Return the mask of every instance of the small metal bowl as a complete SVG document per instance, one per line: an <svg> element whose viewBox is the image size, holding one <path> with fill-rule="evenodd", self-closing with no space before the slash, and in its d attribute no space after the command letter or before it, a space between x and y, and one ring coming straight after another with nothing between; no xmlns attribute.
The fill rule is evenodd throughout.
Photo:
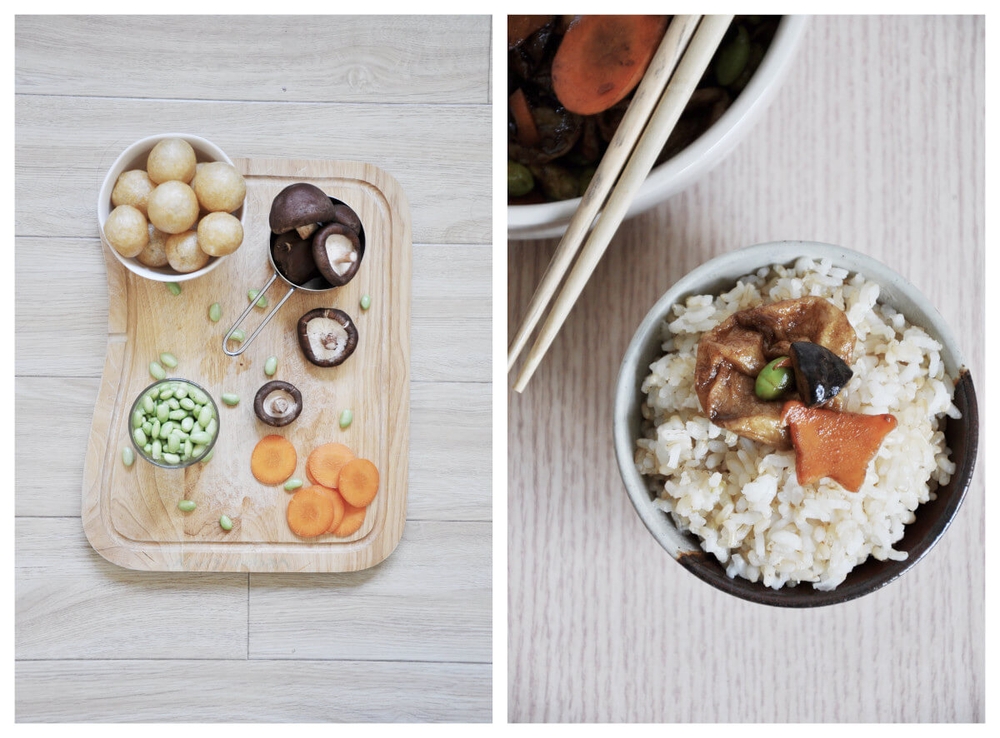
<svg viewBox="0 0 1000 738"><path fill-rule="evenodd" d="M182 469L201 461L211 453L222 429L218 427L211 440L197 457L193 457L176 464L172 464L162 459L154 459L151 454L147 454L142 445L136 440L133 419L144 397L154 392L160 392L167 385L178 385L187 388L189 397L192 389L199 392L207 398L207 403L199 403L204 406L210 404L216 424L221 424L218 407L214 399L209 392L199 385L189 380L181 378L168 378L155 382L143 389L132 404L128 417L128 424L129 436L139 457L158 467L166 469Z"/></svg>
<svg viewBox="0 0 1000 738"><path fill-rule="evenodd" d="M973 476L978 446L978 409L973 382L952 333L939 314L913 285L875 259L845 248L813 242L787 241L757 245L734 251L707 262L678 281L656 303L639 326L625 354L618 377L614 406L614 444L619 467L628 494L643 523L661 546L684 567L704 581L729 594L761 604L785 607L814 607L849 601L880 589L914 566L939 540L957 514ZM909 554L903 561L869 559L854 568L837 588L827 591L816 589L808 582L776 589L740 577L730 578L717 558L703 551L696 535L679 530L671 516L654 506L652 492L634 464L636 441L641 433L643 395L641 386L651 364L662 354L660 328L672 306L695 294L718 294L731 288L739 278L774 264L791 264L800 257L829 258L833 265L861 275L881 286L878 302L892 306L942 344L941 359L949 376L957 377L953 401L962 414L961 420L946 419L945 434L956 469L948 484L937 489L936 498L917 507L915 521L906 526L904 536L892 546Z"/></svg>

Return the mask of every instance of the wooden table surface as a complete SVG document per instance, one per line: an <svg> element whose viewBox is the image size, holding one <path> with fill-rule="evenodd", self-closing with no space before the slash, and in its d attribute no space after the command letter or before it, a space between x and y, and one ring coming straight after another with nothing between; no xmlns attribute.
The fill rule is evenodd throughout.
<svg viewBox="0 0 1000 738"><path fill-rule="evenodd" d="M508 419L508 718L512 721L802 721L981 721L985 720L984 609L984 460L982 452L966 501L945 537L912 571L878 592L842 605L806 611L777 609L737 600L710 587L671 560L646 531L625 495L612 451L612 393L621 357L643 315L674 281L709 258L741 246L782 239L816 240L852 247L892 266L926 295L954 330L984 404L984 176L985 23L982 17L837 17L813 17L788 80L752 132L724 162L691 188L623 225L524 395L510 396ZM524 311L557 240L508 244L508 336Z"/></svg>
<svg viewBox="0 0 1000 738"><path fill-rule="evenodd" d="M15 552L15 717L17 721L440 721L489 722L492 718L492 467L491 298L492 248L491 17L41 17L19 16L15 23L15 338L16 443ZM375 164L397 179L410 203L413 239L409 492L406 526L399 546L382 565L352 574L150 573L121 569L96 554L85 537L80 518L84 456L107 345L109 293L96 216L97 193L107 168L127 145L147 135L173 131L205 136L234 157L354 160Z"/></svg>

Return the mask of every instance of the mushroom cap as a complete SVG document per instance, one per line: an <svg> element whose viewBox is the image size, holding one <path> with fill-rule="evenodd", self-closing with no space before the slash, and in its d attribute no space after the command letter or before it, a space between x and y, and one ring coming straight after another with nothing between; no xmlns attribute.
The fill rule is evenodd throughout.
<svg viewBox="0 0 1000 738"><path fill-rule="evenodd" d="M364 248L356 232L348 226L336 221L325 225L312 238L312 257L319 272L331 285L338 287L347 284L357 273L364 254Z"/></svg>
<svg viewBox="0 0 1000 738"><path fill-rule="evenodd" d="M303 239L293 230L282 234L272 235L272 259L277 270L289 281L296 285L301 286L313 279L321 276L312 253L312 239Z"/></svg>
<svg viewBox="0 0 1000 738"><path fill-rule="evenodd" d="M327 367L337 366L345 361L354 351L357 346L359 335L357 329L349 315L341 310L333 308L316 308L303 315L299 320L297 326L298 341L305 357L316 366Z"/></svg>
<svg viewBox="0 0 1000 738"><path fill-rule="evenodd" d="M303 406L301 392L287 381L274 380L264 384L255 395L254 404L254 412L261 421L273 427L281 427L287 425L297 418L301 412Z"/></svg>
<svg viewBox="0 0 1000 738"><path fill-rule="evenodd" d="M362 229L362 225L359 217L351 207L341 202L337 202L334 207L334 211L333 220L347 226L360 236Z"/></svg>
<svg viewBox="0 0 1000 738"><path fill-rule="evenodd" d="M278 193L273 200L269 216L269 224L272 231L279 234L312 224L322 223L334 219L334 204L324 192L314 185L307 183L297 183L288 186Z"/></svg>

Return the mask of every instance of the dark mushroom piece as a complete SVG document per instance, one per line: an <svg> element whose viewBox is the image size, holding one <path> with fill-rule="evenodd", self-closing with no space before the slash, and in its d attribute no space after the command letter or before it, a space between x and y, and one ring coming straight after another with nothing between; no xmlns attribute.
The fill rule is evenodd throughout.
<svg viewBox="0 0 1000 738"><path fill-rule="evenodd" d="M333 308L317 308L306 313L299 320L297 326L298 341L305 357L316 366L327 367L337 366L347 359L355 350L358 342L358 331L349 315L341 310Z"/></svg>
<svg viewBox="0 0 1000 738"><path fill-rule="evenodd" d="M364 254L364 248L356 232L346 225L338 222L325 224L315 235L312 241L312 257L319 272L331 285L338 287L347 284L357 273Z"/></svg>
<svg viewBox="0 0 1000 738"><path fill-rule="evenodd" d="M278 380L274 380L263 385L255 395L254 404L254 412L261 421L271 426L278 427L286 426L298 417L302 410L303 405L300 391L288 382Z"/></svg>
<svg viewBox="0 0 1000 738"><path fill-rule="evenodd" d="M360 219L354 210L346 204L337 202L334 206L333 220L342 224L348 227L360 236L362 232L362 225Z"/></svg>
<svg viewBox="0 0 1000 738"><path fill-rule="evenodd" d="M280 234L295 230L302 239L306 239L318 230L320 224L332 220L335 216L335 205L325 193L314 185L307 183L296 183L283 189L273 200L269 216L269 224L272 232Z"/></svg>
<svg viewBox="0 0 1000 738"><path fill-rule="evenodd" d="M295 230L287 232L273 237L272 254L275 266L282 275L292 283L300 286L312 279L319 277L320 273L313 256L311 239L301 239Z"/></svg>
<svg viewBox="0 0 1000 738"><path fill-rule="evenodd" d="M806 406L813 406L827 404L837 396L853 375L853 371L841 357L820 344L804 341L797 341L790 344L790 357L797 390L800 398Z"/></svg>

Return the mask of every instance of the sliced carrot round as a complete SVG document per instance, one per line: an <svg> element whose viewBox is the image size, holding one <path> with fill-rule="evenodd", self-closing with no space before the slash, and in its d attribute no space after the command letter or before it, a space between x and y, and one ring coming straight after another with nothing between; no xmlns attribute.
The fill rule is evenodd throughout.
<svg viewBox="0 0 1000 738"><path fill-rule="evenodd" d="M343 498L337 490L332 489L321 486L316 486L316 488L321 490L330 497L334 505L334 517L327 529L328 533L333 531L336 527L340 525L345 515L346 504Z"/></svg>
<svg viewBox="0 0 1000 738"><path fill-rule="evenodd" d="M327 491L315 486L300 489L289 500L286 517L289 528L293 533L301 537L315 537L327 532L336 514L335 503Z"/></svg>
<svg viewBox="0 0 1000 738"><path fill-rule="evenodd" d="M337 537L346 537L352 535L360 529L365 521L367 507L357 507L345 503L345 511L342 520L339 525L330 531Z"/></svg>
<svg viewBox="0 0 1000 738"><path fill-rule="evenodd" d="M269 435L260 439L254 448L251 457L251 470L256 479L264 484L271 485L281 484L293 474L297 463L297 456L294 446L284 437L277 435Z"/></svg>
<svg viewBox="0 0 1000 738"><path fill-rule="evenodd" d="M342 467L348 462L355 458L354 452L346 445L340 443L330 442L322 445L313 450L307 458L306 468L307 476L317 484L333 489L338 489L338 480Z"/></svg>
<svg viewBox="0 0 1000 738"><path fill-rule="evenodd" d="M379 472L374 463L366 459L356 458L346 463L340 471L338 489L346 502L355 507L364 507L371 503L376 495L379 485Z"/></svg>

